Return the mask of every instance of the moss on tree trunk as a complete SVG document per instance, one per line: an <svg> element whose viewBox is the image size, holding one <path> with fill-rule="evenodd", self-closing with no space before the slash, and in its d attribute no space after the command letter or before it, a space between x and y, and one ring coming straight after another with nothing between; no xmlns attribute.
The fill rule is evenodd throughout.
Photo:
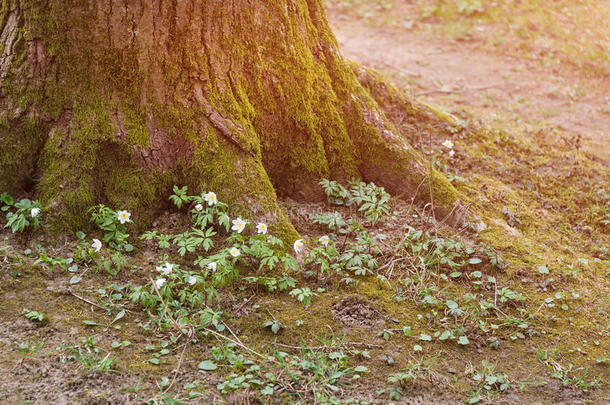
<svg viewBox="0 0 610 405"><path fill-rule="evenodd" d="M429 167L379 107L370 88L362 86L351 66L341 55L327 21L322 0L235 1L169 1L3 0L0 15L1 39L0 168L0 189L15 192L32 187L53 214L53 221L67 228L83 226L85 209L100 201L118 208L128 208L142 218L167 197L173 184L188 184L192 191L213 190L236 211L267 220L287 239L296 234L277 204L276 195L305 199L320 198L319 179L325 177L343 180L354 176L383 185L392 193L413 197L421 181L430 176L441 207L451 207L458 196L452 186Z"/></svg>

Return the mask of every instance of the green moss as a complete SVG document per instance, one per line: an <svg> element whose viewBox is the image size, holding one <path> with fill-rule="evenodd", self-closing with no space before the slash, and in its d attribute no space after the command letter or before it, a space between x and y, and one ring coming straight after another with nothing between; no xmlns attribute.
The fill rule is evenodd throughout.
<svg viewBox="0 0 610 405"><path fill-rule="evenodd" d="M214 189L236 214L264 218L289 240L298 236L278 206L276 193L307 199L321 197L318 179L359 177L384 185L392 194L411 194L427 174L427 166L383 112L369 92L362 88L350 66L337 52L337 44L325 19L323 3L299 1L288 4L269 2L259 9L241 10L238 17L244 21L228 29L206 30L201 27L235 19L232 9L196 4L185 14L174 4L164 4L154 23L167 28L156 37L143 25L137 35L128 29L132 10L112 11L111 19L99 19L99 11L76 0L56 1L24 6L21 35L24 40L42 40L48 64L45 78L25 80L19 63L2 85L23 110L36 111L48 119L47 134L40 132L44 145L38 166L41 177L37 187L43 201L57 208L56 223L69 228L83 223L86 207L101 202L141 214L165 200L173 183L192 185L191 191ZM431 179L438 204L452 205L458 194L445 179L434 173ZM160 146L151 137L151 127L162 139L161 162L143 164L139 152ZM263 21L272 20L282 27L282 35ZM178 155L172 152L173 145L187 145ZM27 64L26 51L18 46L17 50ZM74 41L85 36L88 41ZM401 101L395 93L391 99Z"/></svg>

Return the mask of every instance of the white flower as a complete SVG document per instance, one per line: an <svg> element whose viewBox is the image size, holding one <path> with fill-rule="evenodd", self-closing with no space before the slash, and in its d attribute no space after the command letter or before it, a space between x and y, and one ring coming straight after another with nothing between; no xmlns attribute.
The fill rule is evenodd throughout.
<svg viewBox="0 0 610 405"><path fill-rule="evenodd" d="M215 272L217 269L217 263L215 262L211 262L207 264L207 267L211 272Z"/></svg>
<svg viewBox="0 0 610 405"><path fill-rule="evenodd" d="M166 280L165 278L160 278L155 281L156 288L157 287L159 289L165 284Z"/></svg>
<svg viewBox="0 0 610 405"><path fill-rule="evenodd" d="M232 221L233 225L231 229L240 233L243 231L246 225L246 221L245 221L238 217L238 218Z"/></svg>
<svg viewBox="0 0 610 405"><path fill-rule="evenodd" d="M216 204L217 202L217 197L215 193L210 191L204 195L204 200L207 202L208 206L211 206Z"/></svg>
<svg viewBox="0 0 610 405"><path fill-rule="evenodd" d="M31 211L31 217L34 218L39 215L40 211L41 211L40 208L32 208Z"/></svg>
<svg viewBox="0 0 610 405"><path fill-rule="evenodd" d="M204 210L203 209L203 208L202 204L198 204L195 206L195 210L200 211Z"/></svg>
<svg viewBox="0 0 610 405"><path fill-rule="evenodd" d="M130 219L131 214L127 211L126 210L122 210L117 212L118 219L121 224L123 224L127 222L131 222Z"/></svg>
<svg viewBox="0 0 610 405"><path fill-rule="evenodd" d="M174 265L167 262L166 262L165 266L158 266L157 265L156 270L160 272L164 275L168 275L173 271L173 267Z"/></svg>
<svg viewBox="0 0 610 405"><path fill-rule="evenodd" d="M293 246L296 253L298 254L303 249L304 245L303 240L301 239L299 239L295 241Z"/></svg>
<svg viewBox="0 0 610 405"><path fill-rule="evenodd" d="M232 247L229 252L230 252L231 256L236 258L237 257L240 255L240 251L236 247Z"/></svg>
<svg viewBox="0 0 610 405"><path fill-rule="evenodd" d="M268 228L267 224L263 223L258 223L256 227L257 229L258 234L266 234L268 229Z"/></svg>
<svg viewBox="0 0 610 405"><path fill-rule="evenodd" d="M95 252L99 252L101 250L102 246L102 244L100 240L98 239L93 239L93 244L92 242L91 247L95 249Z"/></svg>
<svg viewBox="0 0 610 405"><path fill-rule="evenodd" d="M330 239L327 235L324 235L319 238L319 242L324 246L328 246Z"/></svg>
<svg viewBox="0 0 610 405"><path fill-rule="evenodd" d="M454 156L455 152L453 149L449 151L449 156L452 157Z"/></svg>
<svg viewBox="0 0 610 405"><path fill-rule="evenodd" d="M452 141L450 140L446 140L441 144L445 147L449 149L452 149L454 145Z"/></svg>
<svg viewBox="0 0 610 405"><path fill-rule="evenodd" d="M188 284L193 285L197 282L197 280L195 276L189 276L188 280Z"/></svg>

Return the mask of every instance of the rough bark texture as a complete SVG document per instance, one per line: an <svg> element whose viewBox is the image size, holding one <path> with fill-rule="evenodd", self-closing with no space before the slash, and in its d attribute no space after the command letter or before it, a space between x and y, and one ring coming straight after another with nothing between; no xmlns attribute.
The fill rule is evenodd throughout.
<svg viewBox="0 0 610 405"><path fill-rule="evenodd" d="M14 193L32 188L68 228L82 225L86 208L100 201L144 215L158 201L165 200L173 184L189 184L191 191L213 190L238 211L265 218L288 236L294 232L278 207L275 194L310 200L319 196L319 178L347 179L354 176L385 186L392 193L409 196L431 171L380 109L370 88L363 87L348 62L343 59L327 22L322 0L145 0L3 0L0 15L0 85L0 188ZM450 207L458 196L445 178L433 172L431 178L441 206Z"/></svg>

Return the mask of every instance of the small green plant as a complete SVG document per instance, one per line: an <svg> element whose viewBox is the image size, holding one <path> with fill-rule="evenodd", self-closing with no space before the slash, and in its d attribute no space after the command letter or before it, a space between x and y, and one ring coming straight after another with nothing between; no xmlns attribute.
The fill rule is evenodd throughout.
<svg viewBox="0 0 610 405"><path fill-rule="evenodd" d="M103 242L107 243L112 248L119 251L124 250L127 252L131 252L133 250L133 246L126 241L129 236L127 232L127 223L131 222L131 215L128 211L122 210L116 211L102 204L100 204L89 209L89 212L91 216L91 221L95 223L101 230L105 231Z"/></svg>
<svg viewBox="0 0 610 405"><path fill-rule="evenodd" d="M263 328L268 328L275 334L276 334L285 326L275 319L274 319L266 321L262 324Z"/></svg>
<svg viewBox="0 0 610 405"><path fill-rule="evenodd" d="M25 341L16 346L21 352L24 356L29 357L33 357L37 355L40 351L44 345L44 341Z"/></svg>
<svg viewBox="0 0 610 405"><path fill-rule="evenodd" d="M312 297L318 295L318 294L313 292L308 288L297 288L290 291L289 295L295 297L298 301L302 303L306 306L310 306Z"/></svg>
<svg viewBox="0 0 610 405"><path fill-rule="evenodd" d="M366 219L373 224L376 223L390 212L390 207L389 203L391 196L385 191L383 187L379 187L372 183L367 184L357 179L353 179L349 181L350 188L349 190L337 182L324 179L318 183L322 186L327 196L328 201L332 204L341 205L348 207L353 206L358 207L358 211L363 213Z"/></svg>
<svg viewBox="0 0 610 405"><path fill-rule="evenodd" d="M476 387L471 393L468 402L473 404L480 402L484 397L493 396L498 393L508 390L511 386L506 374L496 372L497 363L492 363L484 359L482 362L483 369L474 373L473 378L474 382L478 385Z"/></svg>
<svg viewBox="0 0 610 405"><path fill-rule="evenodd" d="M99 253L102 248L102 245L100 241L96 239L93 240L93 243L89 243L86 239L85 241L86 235L81 231L77 231L76 235L78 239L78 243L74 251L74 261L78 263L83 263L90 264L95 261L98 257Z"/></svg>
<svg viewBox="0 0 610 405"><path fill-rule="evenodd" d="M70 353L67 359L70 362L75 361L79 363L89 370L110 371L116 362L116 359L110 357L111 353L107 353L104 357L101 349L97 345L95 339L92 337L80 337L81 344L76 344L72 342L60 348L67 349Z"/></svg>
<svg viewBox="0 0 610 405"><path fill-rule="evenodd" d="M35 229L41 225L42 207L38 201L32 201L28 199L23 199L17 202L15 202L12 196L11 196L5 192L0 195L0 201L2 204L1 210L7 212L6 215L7 222L4 228L11 228L12 233L23 232L29 225Z"/></svg>
<svg viewBox="0 0 610 405"><path fill-rule="evenodd" d="M399 401L404 393L402 389L406 387L412 382L420 378L424 378L428 377L430 373L430 369L442 355L441 350L437 354L427 359L422 359L417 362L410 361L406 368L400 372L389 375L388 379L388 383L392 384L392 386L379 391L379 394L388 393L389 395L389 399L395 401Z"/></svg>
<svg viewBox="0 0 610 405"><path fill-rule="evenodd" d="M586 392L593 388L599 387L602 381L597 377L591 380L587 380L589 368L580 367L574 368L571 362L567 367L563 367L557 363L552 364L546 361L547 367L554 370L553 377L559 380L566 385L573 385L579 388L583 391ZM577 371L582 371L581 375L576 374Z"/></svg>
<svg viewBox="0 0 610 405"><path fill-rule="evenodd" d="M46 314L34 310L30 310L24 307L23 312L25 317L31 321L36 322L42 322L47 318Z"/></svg>
<svg viewBox="0 0 610 405"><path fill-rule="evenodd" d="M57 265L64 270L68 270L68 269L73 262L73 258L52 257L47 255L44 251L40 251L38 259L33 264L43 264L49 267L52 272Z"/></svg>

